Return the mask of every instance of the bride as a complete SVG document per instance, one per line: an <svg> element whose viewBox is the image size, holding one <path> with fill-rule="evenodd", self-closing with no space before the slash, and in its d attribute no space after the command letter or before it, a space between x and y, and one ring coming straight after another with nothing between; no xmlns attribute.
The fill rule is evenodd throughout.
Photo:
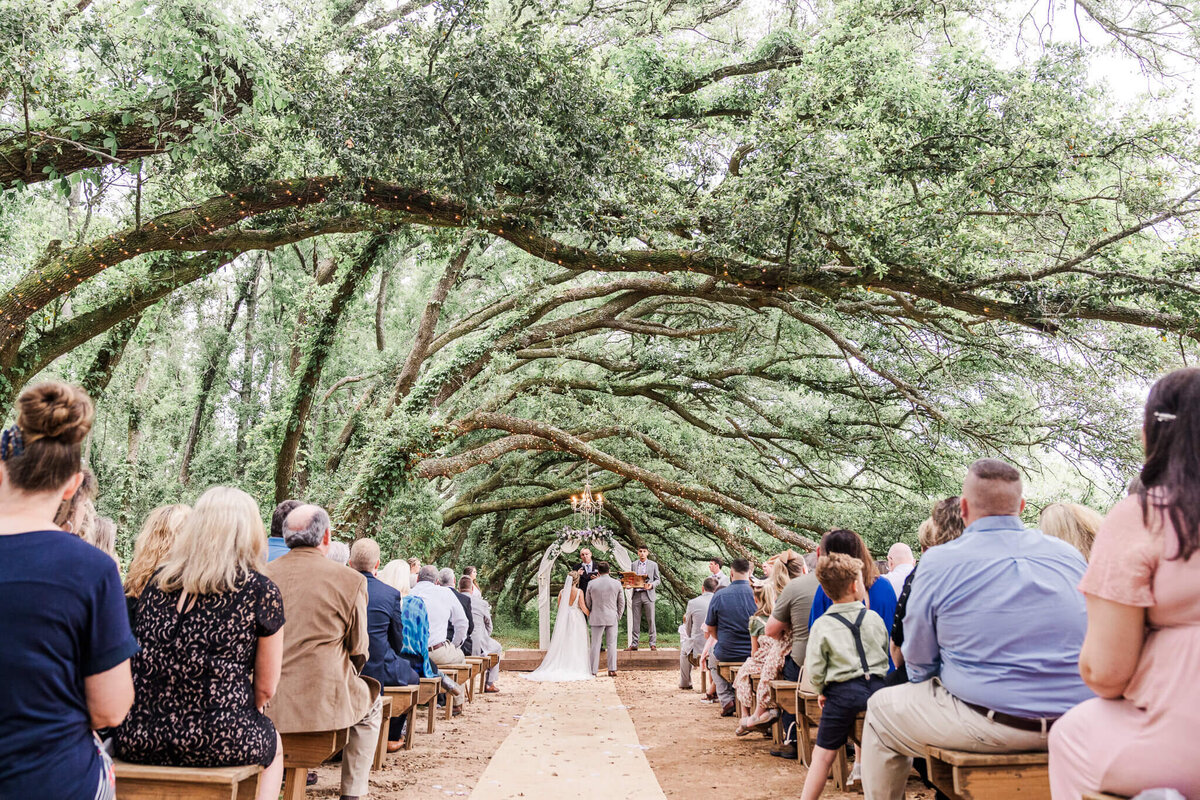
<svg viewBox="0 0 1200 800"><path fill-rule="evenodd" d="M558 613L548 650L540 666L526 677L533 681L556 682L587 680L593 678L590 662L589 636L586 619L589 612L583 592L575 587L579 573L570 572L559 596Z"/></svg>

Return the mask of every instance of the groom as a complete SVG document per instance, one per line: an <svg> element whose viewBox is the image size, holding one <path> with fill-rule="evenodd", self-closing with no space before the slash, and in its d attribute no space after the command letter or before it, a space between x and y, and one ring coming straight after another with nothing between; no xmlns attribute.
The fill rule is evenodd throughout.
<svg viewBox="0 0 1200 800"><path fill-rule="evenodd" d="M609 565L605 562L599 562L596 567L597 576L589 582L585 595L587 604L590 610L589 623L591 630L591 646L590 651L593 676L598 673L602 634L606 637L608 676L615 676L617 664L617 636L619 620L624 611L625 601L624 591L620 583L609 575Z"/></svg>

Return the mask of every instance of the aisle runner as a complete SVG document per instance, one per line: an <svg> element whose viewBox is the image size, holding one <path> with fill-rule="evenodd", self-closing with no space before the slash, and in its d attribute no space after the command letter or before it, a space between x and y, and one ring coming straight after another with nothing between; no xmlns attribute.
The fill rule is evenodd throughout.
<svg viewBox="0 0 1200 800"><path fill-rule="evenodd" d="M632 721L618 695L612 679L600 678L584 683L542 683L515 728L494 755L470 796L472 800L508 800L522 797L535 800L563 797L573 800L614 800L618 798L636 798L640 800L666 800L647 760Z"/></svg>

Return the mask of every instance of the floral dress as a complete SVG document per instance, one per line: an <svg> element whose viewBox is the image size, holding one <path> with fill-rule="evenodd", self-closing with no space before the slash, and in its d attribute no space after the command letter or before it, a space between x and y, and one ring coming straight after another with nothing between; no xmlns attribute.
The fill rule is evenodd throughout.
<svg viewBox="0 0 1200 800"><path fill-rule="evenodd" d="M751 637L758 637L758 649L739 669L734 682L734 688L739 702L748 714L754 712L756 699L759 713L775 706L771 700L769 681L777 679L782 669L786 657L790 654L791 646L790 637L786 644L775 638L765 635L765 618L756 614L750 618L749 625ZM750 678L753 674L759 677L757 696L752 692Z"/></svg>
<svg viewBox="0 0 1200 800"><path fill-rule="evenodd" d="M127 719L115 732L116 755L126 761L165 766L214 767L272 763L276 752L276 732L272 722L255 707L253 680L258 638L275 634L285 622L281 593L271 579L252 571L238 589L225 593L199 596L181 612L177 610L180 592L165 593L152 582L142 594L135 613L134 633L144 649L132 662L135 702Z"/></svg>

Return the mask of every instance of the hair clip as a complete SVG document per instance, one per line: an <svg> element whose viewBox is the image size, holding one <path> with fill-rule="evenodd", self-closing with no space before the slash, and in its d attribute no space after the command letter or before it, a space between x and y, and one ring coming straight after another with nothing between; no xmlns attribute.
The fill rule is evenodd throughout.
<svg viewBox="0 0 1200 800"><path fill-rule="evenodd" d="M1177 415L1173 413L1163 412L1153 412L1155 419L1159 422L1168 422L1176 419Z"/></svg>
<svg viewBox="0 0 1200 800"><path fill-rule="evenodd" d="M8 460L9 458L22 455L24 451L24 441L22 433L18 425L14 425L0 433L0 460Z"/></svg>

